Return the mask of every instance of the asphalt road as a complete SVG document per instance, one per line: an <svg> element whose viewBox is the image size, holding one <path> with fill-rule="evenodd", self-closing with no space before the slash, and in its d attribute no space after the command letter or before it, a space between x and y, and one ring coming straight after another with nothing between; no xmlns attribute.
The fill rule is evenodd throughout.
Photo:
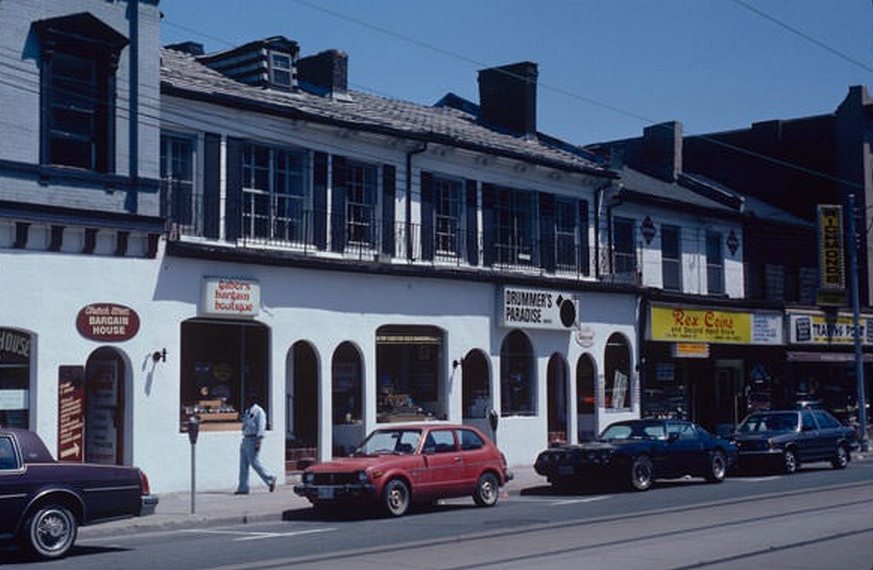
<svg viewBox="0 0 873 570"><path fill-rule="evenodd" d="M376 568L454 569L469 568L570 568L591 567L617 569L741 568L870 570L873 566L873 462L859 462L842 471L810 467L795 475L733 477L715 486L694 480L663 482L644 494L611 490L585 490L561 495L545 485L526 488L522 494L506 497L494 509L475 508L470 500L455 500L396 519L367 516L317 516L310 508L285 512L285 521L82 539L62 563L28 563L11 550L0 551L3 568L130 569L193 569L232 570L267 568L367 569Z"/></svg>

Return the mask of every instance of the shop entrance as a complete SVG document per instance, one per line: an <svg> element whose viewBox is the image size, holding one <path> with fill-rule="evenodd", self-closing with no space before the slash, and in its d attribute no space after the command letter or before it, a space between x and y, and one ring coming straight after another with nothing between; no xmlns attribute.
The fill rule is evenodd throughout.
<svg viewBox="0 0 873 570"><path fill-rule="evenodd" d="M471 350L463 359L461 366L462 377L463 409L463 417L464 423L469 423L473 420L486 420L489 410L493 407L491 396L489 367L487 359L481 350Z"/></svg>
<svg viewBox="0 0 873 570"><path fill-rule="evenodd" d="M742 391L743 386L742 363L737 363L726 361L717 361L710 374L703 374L694 382L694 416L696 422L714 433L721 434L730 432L742 418L744 411L741 407Z"/></svg>
<svg viewBox="0 0 873 570"><path fill-rule="evenodd" d="M563 357L559 354L553 354L549 361L547 370L548 428L548 441L549 445L567 442L567 405L568 401L567 394L567 365Z"/></svg>
<svg viewBox="0 0 873 570"><path fill-rule="evenodd" d="M123 465L125 458L125 439L126 417L125 413L126 399L125 387L126 383L126 369L125 360L119 352L112 348L104 347L93 352L87 361L85 371L85 446L84 457L86 462L109 465Z"/></svg>
<svg viewBox="0 0 873 570"><path fill-rule="evenodd" d="M576 371L576 390L577 404L576 411L578 419L578 439L582 441L593 439L597 434L597 427L595 421L595 382L596 374L594 360L589 354L581 355L577 362Z"/></svg>
<svg viewBox="0 0 873 570"><path fill-rule="evenodd" d="M319 381L319 371L318 360L315 350L308 342L300 341L293 345L288 357L286 392L286 470L296 471L304 468L318 459L319 403L318 393Z"/></svg>

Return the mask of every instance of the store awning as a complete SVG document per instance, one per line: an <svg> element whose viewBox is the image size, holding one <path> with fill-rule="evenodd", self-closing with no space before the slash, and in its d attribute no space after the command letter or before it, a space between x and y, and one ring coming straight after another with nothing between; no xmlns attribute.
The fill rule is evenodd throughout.
<svg viewBox="0 0 873 570"><path fill-rule="evenodd" d="M850 363L855 361L855 354L847 352L807 352L789 351L786 353L788 362L808 362L831 363ZM873 354L862 354L863 361L868 363L873 362Z"/></svg>

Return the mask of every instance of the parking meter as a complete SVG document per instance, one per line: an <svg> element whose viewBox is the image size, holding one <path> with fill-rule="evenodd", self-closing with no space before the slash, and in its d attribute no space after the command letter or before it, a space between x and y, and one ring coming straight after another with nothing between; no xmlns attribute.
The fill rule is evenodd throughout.
<svg viewBox="0 0 873 570"><path fill-rule="evenodd" d="M499 416L496 410L492 409L489 410L488 415L489 423L496 440L496 434L499 420Z"/></svg>
<svg viewBox="0 0 873 570"><path fill-rule="evenodd" d="M194 414L188 417L187 426L188 436L191 446L191 471L190 510L191 514L195 513L196 478L196 445L199 434L200 424L200 418Z"/></svg>

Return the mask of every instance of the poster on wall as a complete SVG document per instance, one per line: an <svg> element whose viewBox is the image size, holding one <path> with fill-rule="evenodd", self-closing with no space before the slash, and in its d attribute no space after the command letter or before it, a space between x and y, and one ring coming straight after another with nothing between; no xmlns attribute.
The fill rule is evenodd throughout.
<svg viewBox="0 0 873 570"><path fill-rule="evenodd" d="M115 419L118 402L118 378L117 363L113 361L98 361L93 363L93 368L88 382L86 432L86 461L101 464L117 464L117 430L115 426Z"/></svg>
<svg viewBox="0 0 873 570"><path fill-rule="evenodd" d="M628 376L618 370L615 370L612 398L612 408L617 409L622 409L627 407L625 403L628 389Z"/></svg>
<svg viewBox="0 0 873 570"><path fill-rule="evenodd" d="M58 389L58 446L57 457L59 461L82 462L84 454L84 411L85 401L84 384L85 370L83 366L71 366L59 366Z"/></svg>

